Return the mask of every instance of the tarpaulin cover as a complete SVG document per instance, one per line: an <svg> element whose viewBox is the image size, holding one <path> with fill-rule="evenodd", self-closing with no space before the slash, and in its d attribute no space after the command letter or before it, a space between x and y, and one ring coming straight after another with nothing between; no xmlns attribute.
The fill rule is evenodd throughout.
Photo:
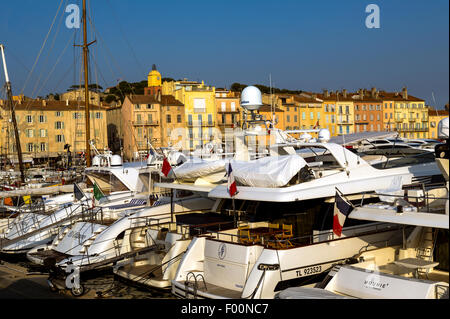
<svg viewBox="0 0 450 319"><path fill-rule="evenodd" d="M220 160L208 161L206 160L197 159L193 160L190 160L177 167L173 169L177 179L186 181L193 180L212 174L219 173L217 172L223 171L224 177L226 172L225 169L225 160Z"/></svg>
<svg viewBox="0 0 450 319"><path fill-rule="evenodd" d="M272 188L285 186L301 169L307 165L306 161L300 156L296 154L291 155L281 156L271 156L262 158L257 160L247 161L231 161L235 180L241 185L247 186Z"/></svg>

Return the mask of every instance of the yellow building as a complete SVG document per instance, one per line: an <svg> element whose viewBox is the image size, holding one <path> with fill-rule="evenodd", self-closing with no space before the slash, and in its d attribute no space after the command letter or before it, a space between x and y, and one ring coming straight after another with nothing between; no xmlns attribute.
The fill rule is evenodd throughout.
<svg viewBox="0 0 450 319"><path fill-rule="evenodd" d="M23 102L19 101L15 106L15 110L22 152L24 159L33 159L39 161L57 157L66 153L65 145L69 143L72 154L86 151L85 118L85 108L83 102L65 101L29 100ZM90 139L94 141L97 149L102 150L108 146L107 135L106 107L102 106L90 105ZM2 148L1 153L11 155L17 153L13 127L9 121L11 117L9 109L5 101L0 101L1 130L0 141Z"/></svg>
<svg viewBox="0 0 450 319"><path fill-rule="evenodd" d="M179 101L184 104L185 117L185 121L188 128L189 141L185 147L192 149L213 139L217 134L216 127L217 111L215 98L215 87L205 85L203 81L200 84L199 82L183 80L179 81L163 82L162 87L162 91L163 95L172 95Z"/></svg>
<svg viewBox="0 0 450 319"><path fill-rule="evenodd" d="M383 102L383 118L386 122L386 114L388 114L389 119L392 112L391 103L393 104L393 116L395 123L395 130L399 133L400 137L407 138L424 138L428 137L428 109L425 105L425 101L421 99L408 94L406 86L404 87L401 92L390 92L380 91L380 97ZM384 125L390 124L389 122Z"/></svg>
<svg viewBox="0 0 450 319"><path fill-rule="evenodd" d="M438 138L438 130L437 132L439 122L443 119L447 117L449 117L449 112L448 103L445 110L436 110L430 107L428 109L429 126L429 130L427 138L436 139Z"/></svg>

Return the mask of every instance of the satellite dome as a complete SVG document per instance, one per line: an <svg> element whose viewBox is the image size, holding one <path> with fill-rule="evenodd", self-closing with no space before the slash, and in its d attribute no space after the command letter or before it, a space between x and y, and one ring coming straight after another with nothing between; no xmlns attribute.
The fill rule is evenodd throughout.
<svg viewBox="0 0 450 319"><path fill-rule="evenodd" d="M324 143L328 142L330 139L331 135L328 129L320 129L318 134L318 138L319 142Z"/></svg>
<svg viewBox="0 0 450 319"><path fill-rule="evenodd" d="M121 166L123 164L122 159L120 155L113 155L111 158L111 166Z"/></svg>
<svg viewBox="0 0 450 319"><path fill-rule="evenodd" d="M241 99L240 103L241 105L244 109L252 111L253 110L257 110L263 105L261 92L257 87L253 86L249 86L245 88L244 89L241 94Z"/></svg>
<svg viewBox="0 0 450 319"><path fill-rule="evenodd" d="M442 119L438 124L438 138L443 139L449 139L449 117Z"/></svg>

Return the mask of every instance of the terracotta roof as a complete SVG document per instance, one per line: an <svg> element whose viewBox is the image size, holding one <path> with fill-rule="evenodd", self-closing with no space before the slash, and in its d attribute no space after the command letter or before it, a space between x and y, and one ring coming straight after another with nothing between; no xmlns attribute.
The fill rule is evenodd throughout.
<svg viewBox="0 0 450 319"><path fill-rule="evenodd" d="M259 108L259 112L272 112L272 109L276 112L283 112L285 111L279 108L275 107L273 107L273 108L269 105L265 104Z"/></svg>
<svg viewBox="0 0 450 319"><path fill-rule="evenodd" d="M157 98L153 95L131 95L126 97L129 98L130 102L134 104L157 104L175 106L184 106L184 104L177 100L171 95L162 95L161 98L161 102L159 102Z"/></svg>
<svg viewBox="0 0 450 319"><path fill-rule="evenodd" d="M403 92L391 92L379 91L379 95L380 99L384 100L401 101L417 101L424 102L424 100L411 95L408 93L407 99L404 99L402 93Z"/></svg>
<svg viewBox="0 0 450 319"><path fill-rule="evenodd" d="M294 97L294 101L302 103L316 103L320 104L322 102L317 100L312 97L308 97L299 95L295 95Z"/></svg>
<svg viewBox="0 0 450 319"><path fill-rule="evenodd" d="M63 111L66 110L84 110L85 106L84 101L63 101L49 100L51 101L43 100L33 100L29 101L24 101L21 103L15 103L15 109L18 110L51 110ZM100 106L92 104L89 104L90 110L106 110L110 104Z"/></svg>
<svg viewBox="0 0 450 319"><path fill-rule="evenodd" d="M445 110L435 110L434 108L430 107L429 108L428 115L431 116L449 116L449 111Z"/></svg>

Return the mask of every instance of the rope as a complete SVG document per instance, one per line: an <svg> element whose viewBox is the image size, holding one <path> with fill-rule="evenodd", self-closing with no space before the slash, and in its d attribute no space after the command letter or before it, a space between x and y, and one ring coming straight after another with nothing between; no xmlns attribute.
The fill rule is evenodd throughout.
<svg viewBox="0 0 450 319"><path fill-rule="evenodd" d="M48 32L45 38L37 57L36 58L31 70L25 82L24 86L20 92L20 94L22 94L35 68L38 61L49 36L54 25L56 19L60 10L63 0L61 0L56 13L53 19L52 23Z"/></svg>

